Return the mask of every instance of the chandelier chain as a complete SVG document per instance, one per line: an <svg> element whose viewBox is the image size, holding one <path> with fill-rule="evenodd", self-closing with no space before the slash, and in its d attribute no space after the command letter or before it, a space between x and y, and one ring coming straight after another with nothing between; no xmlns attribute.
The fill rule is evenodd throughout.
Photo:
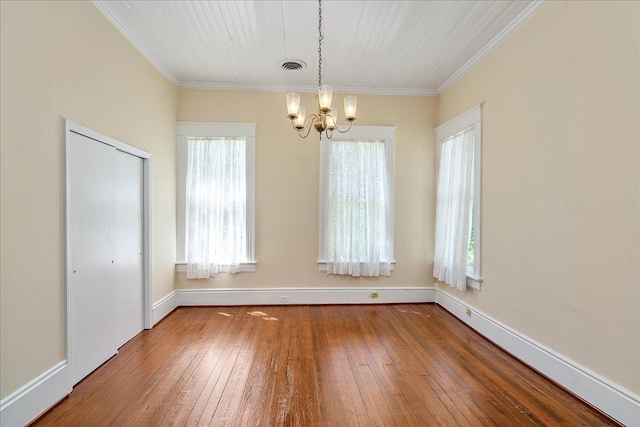
<svg viewBox="0 0 640 427"><path fill-rule="evenodd" d="M318 69L318 87L322 86L322 43L323 39L322 28L322 0L319 0L319 10L318 8L319 16L319 23L318 27L319 37L319 45L318 52L319 56Z"/></svg>

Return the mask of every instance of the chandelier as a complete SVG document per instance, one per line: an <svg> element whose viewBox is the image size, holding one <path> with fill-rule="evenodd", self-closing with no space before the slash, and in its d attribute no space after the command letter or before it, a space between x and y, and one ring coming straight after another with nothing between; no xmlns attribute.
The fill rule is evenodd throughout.
<svg viewBox="0 0 640 427"><path fill-rule="evenodd" d="M330 85L322 84L322 42L323 38L322 29L322 0L319 0L319 15L318 34L319 32L318 49L319 58L318 65L318 91L315 97L318 101L318 111L306 118L306 110L304 106L300 106L300 95L294 91L287 94L287 104L288 116L293 127L301 138L306 138L309 134L312 127L315 128L321 139L323 131L329 140L335 130L341 133L345 133L350 130L356 118L357 99L356 96L351 95L344 97L344 107L346 119L349 123L349 127L343 131L338 128L336 124L336 116L334 116L331 109L332 93L332 88Z"/></svg>

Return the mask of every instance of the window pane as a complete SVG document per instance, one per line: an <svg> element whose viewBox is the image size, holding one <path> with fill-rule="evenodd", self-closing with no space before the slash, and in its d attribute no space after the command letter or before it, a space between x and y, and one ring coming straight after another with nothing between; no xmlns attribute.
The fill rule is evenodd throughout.
<svg viewBox="0 0 640 427"><path fill-rule="evenodd" d="M391 255L386 223L387 219L388 197L385 146L383 141L332 141L330 150L329 175L327 253L327 262L371 262L372 256L378 261L390 261Z"/></svg>
<svg viewBox="0 0 640 427"><path fill-rule="evenodd" d="M187 262L212 263L226 265L246 261L247 240L246 235L246 141L242 138L188 138L187 186L186 191L186 252Z"/></svg>
<svg viewBox="0 0 640 427"><path fill-rule="evenodd" d="M473 269L475 246L475 233L472 233L473 209L473 195L474 173L473 165L474 153L474 132L472 126L440 142L439 149L438 187L436 209L436 238L434 262L434 276L459 289L464 291L467 276Z"/></svg>

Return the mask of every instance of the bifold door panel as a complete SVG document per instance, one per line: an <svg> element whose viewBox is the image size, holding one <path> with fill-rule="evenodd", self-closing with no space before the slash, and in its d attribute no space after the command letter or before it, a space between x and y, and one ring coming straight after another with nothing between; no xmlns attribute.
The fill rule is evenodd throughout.
<svg viewBox="0 0 640 427"><path fill-rule="evenodd" d="M143 162L141 158L119 151L111 145L100 142L74 132L69 132L67 140L67 159L69 264L70 268L68 281L70 360L72 385L77 383L107 360L117 353L117 349L143 329Z"/></svg>
<svg viewBox="0 0 640 427"><path fill-rule="evenodd" d="M115 248L117 295L117 326L118 348L143 330L143 180L143 163L142 159L117 150L116 162L115 236L114 240Z"/></svg>
<svg viewBox="0 0 640 427"><path fill-rule="evenodd" d="M69 194L69 235L71 248L70 307L70 335L72 355L71 371L72 383L75 384L115 354L117 350L116 325L116 276L113 246L114 230L113 226L115 189L115 148L95 141L80 135L72 133L67 145L68 152Z"/></svg>

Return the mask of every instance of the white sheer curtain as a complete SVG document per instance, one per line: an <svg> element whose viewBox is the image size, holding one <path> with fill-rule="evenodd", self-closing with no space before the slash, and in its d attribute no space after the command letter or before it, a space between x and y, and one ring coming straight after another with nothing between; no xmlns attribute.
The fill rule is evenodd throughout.
<svg viewBox="0 0 640 427"><path fill-rule="evenodd" d="M323 150L327 150L329 176L325 202L327 207L324 221L326 233L325 237L327 273L357 276L389 276L391 268L391 225L389 203L389 194L384 141L330 141L322 141Z"/></svg>
<svg viewBox="0 0 640 427"><path fill-rule="evenodd" d="M186 192L186 258L188 279L206 278L217 273L237 273L241 262L245 261L247 240L246 235L246 142L244 138L190 138L186 139L188 144L187 163Z"/></svg>
<svg viewBox="0 0 640 427"><path fill-rule="evenodd" d="M441 142L438 178L436 216L434 271L433 276L460 290L466 290L467 262L471 223L471 208L473 197L474 131L472 126Z"/></svg>

